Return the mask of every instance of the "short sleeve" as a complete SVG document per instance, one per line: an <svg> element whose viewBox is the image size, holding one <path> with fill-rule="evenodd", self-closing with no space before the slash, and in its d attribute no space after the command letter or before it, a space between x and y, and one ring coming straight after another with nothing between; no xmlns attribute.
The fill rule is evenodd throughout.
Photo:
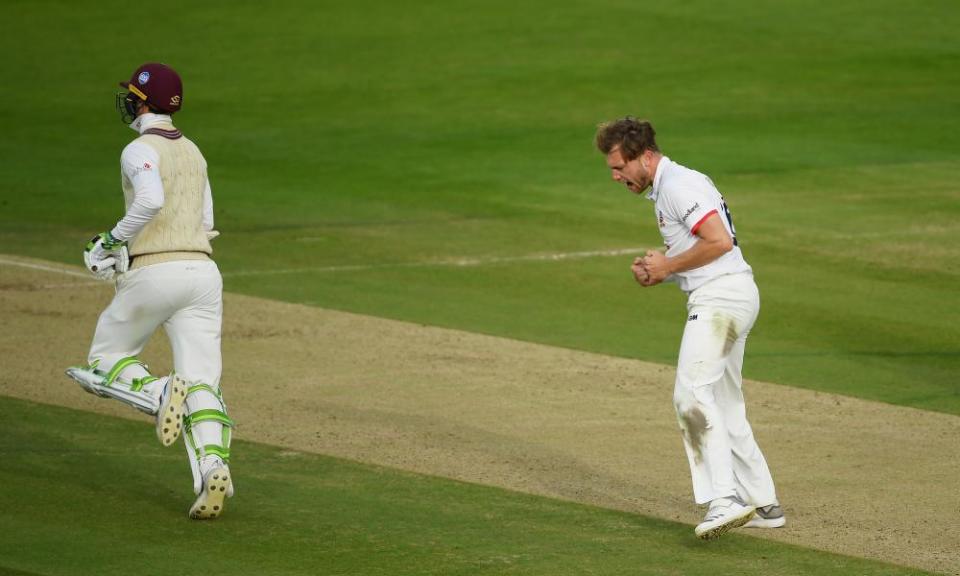
<svg viewBox="0 0 960 576"><path fill-rule="evenodd" d="M664 200L665 216L674 221L681 223L691 234L695 234L704 221L713 214L718 213L715 200L718 194L716 190L705 178L702 183L689 181L664 191Z"/></svg>

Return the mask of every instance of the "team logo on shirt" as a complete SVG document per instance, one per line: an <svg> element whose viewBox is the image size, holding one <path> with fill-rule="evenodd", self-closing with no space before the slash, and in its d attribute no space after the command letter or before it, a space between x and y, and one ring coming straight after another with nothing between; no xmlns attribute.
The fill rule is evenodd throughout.
<svg viewBox="0 0 960 576"><path fill-rule="evenodd" d="M142 173L147 171L151 171L153 167L150 162L143 162L142 166L138 165L133 170L133 174L129 176L131 179L136 177Z"/></svg>
<svg viewBox="0 0 960 576"><path fill-rule="evenodd" d="M146 84L149 80L150 79L150 75L149 71L144 71L139 74L138 78L138 82L141 86L142 85Z"/></svg>

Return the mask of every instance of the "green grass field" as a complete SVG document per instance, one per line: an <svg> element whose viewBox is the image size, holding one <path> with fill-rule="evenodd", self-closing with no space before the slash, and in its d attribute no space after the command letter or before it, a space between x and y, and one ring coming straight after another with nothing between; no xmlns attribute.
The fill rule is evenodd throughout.
<svg viewBox="0 0 960 576"><path fill-rule="evenodd" d="M960 251L956 247L960 135L958 49L952 40L960 15L953 3L791 2L774 6L741 0L723 5L697 1L676 9L615 2L549 4L493 2L391 4L279 2L266 12L254 4L182 4L166 39L145 41L124 33L130 19L120 4L16 2L3 5L4 20L17 26L0 40L0 48L21 56L5 63L7 85L0 117L8 135L0 145L5 171L1 238L6 251L76 263L78 246L119 217L118 153L130 136L111 109L117 82L142 60L161 59L178 67L186 78L185 107L177 123L203 147L210 162L218 226L225 233L215 248L230 290L672 364L679 336L682 296L672 287L640 292L627 272L630 257L457 268L388 266L469 257L489 258L655 246L660 243L647 202L612 184L591 139L597 122L630 113L652 118L666 154L711 175L730 202L746 257L755 266L764 308L748 353L747 371L755 378L960 414L960 332L954 305L960 295ZM230 277L234 273L351 265L372 267L351 271Z"/></svg>
<svg viewBox="0 0 960 576"><path fill-rule="evenodd" d="M8 1L0 4L2 68L0 163L0 251L78 264L82 246L94 233L110 228L122 213L117 158L132 135L112 111L117 82L146 60L161 60L180 70L187 89L177 125L203 148L209 162L220 238L214 248L229 291L673 364L682 327L683 297L673 285L644 291L632 283L628 256L556 260L509 260L530 256L659 246L650 203L613 184L592 142L596 123L630 113L653 120L661 148L675 160L709 174L729 201L742 247L762 289L763 309L747 350L746 377L960 415L960 249L954 241L960 209L959 7L949 1L732 1L653 5L613 0L590 2L381 2L167 3L154 11L115 2ZM275 573L390 573L519 573L618 573L637 570L656 543L665 547L658 573L706 573L720 558L739 574L756 569L740 547L782 559L783 573L834 573L838 559L740 537L710 552L689 541L686 527L305 456L283 461L267 447L247 446L237 472L250 477L247 511L223 519L233 534L228 540L216 527L191 527L165 495L115 518L91 509L59 527L55 502L68 497L56 480L84 470L86 497L137 507L149 489L141 481L129 496L100 485L128 473L120 456L84 433L92 418L2 401L4 432L38 445L42 469L6 439L0 473L19 495L38 494L25 481L45 486L35 514L5 493L2 566L37 574L90 573L94 536L101 532L149 540L151 556L186 542L224 549L255 565L258 549L285 563ZM410 491L378 526L377 491ZM344 528L324 510L350 502L368 511ZM138 478L168 478L165 460L140 455ZM433 523L430 505L451 509L451 517L410 540L408 526ZM36 419L57 417L73 423L56 437L37 432ZM476 502L488 498L501 503L496 531ZM543 539L520 545L502 525L518 534L542 525ZM276 520L255 546L239 549L242 538ZM320 509L295 512L299 497L320 498ZM448 500L419 503L417 492L435 490ZM280 482L286 500L259 494ZM460 258L488 261L471 267L448 264ZM484 550L467 550L463 543L486 539ZM98 426L123 428L126 424L100 418ZM69 555L70 563L51 560L52 550Z"/></svg>
<svg viewBox="0 0 960 576"><path fill-rule="evenodd" d="M180 447L161 452L139 423L0 397L0 483L0 522L17 528L0 538L0 574L89 575L126 575L137 565L150 573L255 574L443 574L569 574L708 575L720 573L766 576L796 574L908 575L922 572L735 535L707 544L691 538L689 526L484 487L248 443L237 445L244 456L233 469L242 478L243 504L213 524L188 520L189 488ZM125 439L123 444L105 445L104 437Z"/></svg>

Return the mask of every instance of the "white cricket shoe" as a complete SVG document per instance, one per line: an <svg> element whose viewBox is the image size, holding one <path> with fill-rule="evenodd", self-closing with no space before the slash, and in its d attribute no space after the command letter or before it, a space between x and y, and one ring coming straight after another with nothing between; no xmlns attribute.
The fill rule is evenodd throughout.
<svg viewBox="0 0 960 576"><path fill-rule="evenodd" d="M171 446L179 437L183 427L184 408L187 392L187 382L175 374L168 377L161 394L159 408L156 414L156 430L157 436L163 446Z"/></svg>
<svg viewBox="0 0 960 576"><path fill-rule="evenodd" d="M710 540L718 538L731 529L740 527L749 522L755 513L755 508L745 504L737 498L719 498L712 502L703 522L695 528L695 533L698 538L705 540Z"/></svg>
<svg viewBox="0 0 960 576"><path fill-rule="evenodd" d="M203 485L199 494L191 508L189 514L192 519L213 519L219 516L223 512L225 497L233 495L233 488L231 478L231 474L227 465L217 458L217 462L203 475Z"/></svg>
<svg viewBox="0 0 960 576"><path fill-rule="evenodd" d="M785 517L782 509L779 504L775 503L770 505L756 508L756 515L743 526L746 528L779 528L785 525Z"/></svg>

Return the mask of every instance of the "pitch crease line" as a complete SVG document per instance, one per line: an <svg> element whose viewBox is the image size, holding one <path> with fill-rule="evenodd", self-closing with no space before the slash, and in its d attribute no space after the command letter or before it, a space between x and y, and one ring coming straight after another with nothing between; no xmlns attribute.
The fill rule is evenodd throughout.
<svg viewBox="0 0 960 576"><path fill-rule="evenodd" d="M544 254L536 254L517 256L481 258L465 258L380 264L340 265L317 267L310 267L264 270L241 270L222 273L223 277L295 274L308 272L327 273L399 268L454 267L476 267L494 264L522 262L556 261L641 254L647 253L648 248L626 248L624 249Z"/></svg>
<svg viewBox="0 0 960 576"><path fill-rule="evenodd" d="M6 265L51 272L82 278L89 280L91 275L67 269L13 260L9 260L4 258L0 258L0 265Z"/></svg>

